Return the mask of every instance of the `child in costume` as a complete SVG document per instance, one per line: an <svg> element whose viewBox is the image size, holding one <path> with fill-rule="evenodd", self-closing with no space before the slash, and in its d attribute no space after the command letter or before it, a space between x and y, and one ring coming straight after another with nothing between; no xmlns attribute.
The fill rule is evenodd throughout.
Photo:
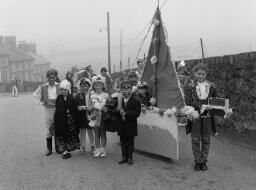
<svg viewBox="0 0 256 190"><path fill-rule="evenodd" d="M132 86L128 81L124 81L121 85L121 105L118 105L118 117L120 122L118 129L118 135L120 136L122 159L119 163L120 164L129 163L127 164L132 165L133 163L134 140L135 136L137 136L137 119L139 116L141 112L141 106L140 102L136 97L136 96L132 91Z"/></svg>
<svg viewBox="0 0 256 190"><path fill-rule="evenodd" d="M104 92L106 86L105 82L105 78L101 76L94 76L92 79L92 89L95 93L91 94L89 103L90 105L90 120L89 125L94 128L95 136L95 145L96 149L94 152L94 157L106 157L106 153L107 154L105 149L107 141L106 132L104 125L102 121L102 112L106 112L107 110L105 106L107 98L109 97L108 93Z"/></svg>
<svg viewBox="0 0 256 190"><path fill-rule="evenodd" d="M151 105L150 102L151 97L149 92L148 89L148 84L146 82L140 81L137 86L138 89L136 93L137 97L140 101L143 107L147 108Z"/></svg>
<svg viewBox="0 0 256 190"><path fill-rule="evenodd" d="M208 104L208 99L212 97L217 97L217 92L214 84L206 80L208 69L206 65L202 63L200 63L194 66L193 70L196 80L189 83L186 88L185 99L187 105L194 107L197 112L200 113L199 119L189 120L187 124L187 133L191 132L192 142L192 147L194 158L195 163L194 168L196 170L207 170L207 166L206 164L209 152L210 144L210 138L211 130L215 130L215 125L214 118L210 116L208 112L211 108ZM201 114L201 106L205 104L205 111Z"/></svg>
<svg viewBox="0 0 256 190"><path fill-rule="evenodd" d="M80 134L75 125L76 113L76 109L74 100L73 96L69 93L71 86L69 81L65 80L63 80L60 84L60 86L61 94L57 96L56 103L56 109L54 117L55 131L56 142L58 146L63 159L66 159L71 157L70 151L81 148L80 147L79 138L78 134Z"/></svg>
<svg viewBox="0 0 256 190"><path fill-rule="evenodd" d="M49 69L51 70L48 70L46 76L48 81L47 83L40 86L38 88L32 95L40 99L40 103L45 107L45 114L46 132L46 136L47 150L45 154L47 156L51 155L52 153L52 139L54 136L54 116L56 105L56 99L57 97L60 93L60 88L59 83L56 82L58 74L57 70L53 69ZM55 139L55 148L57 153L59 153L59 148L57 144L56 143L56 137Z"/></svg>
<svg viewBox="0 0 256 190"><path fill-rule="evenodd" d="M89 138L91 149L91 153L93 153L94 149L94 137L93 128L91 128L88 124L88 110L90 94L89 89L91 85L91 81L87 78L81 78L78 82L78 86L79 92L75 97L75 103L77 111L77 126L80 130L79 137L80 137L81 151L84 152L85 152L86 142L86 131L87 133Z"/></svg>

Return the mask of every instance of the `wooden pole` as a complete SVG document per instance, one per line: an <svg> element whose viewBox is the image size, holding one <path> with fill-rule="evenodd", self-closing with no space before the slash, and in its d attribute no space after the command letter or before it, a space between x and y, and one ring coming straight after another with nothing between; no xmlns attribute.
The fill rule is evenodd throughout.
<svg viewBox="0 0 256 190"><path fill-rule="evenodd" d="M122 64L122 31L120 31L120 71L122 72L123 69Z"/></svg>
<svg viewBox="0 0 256 190"><path fill-rule="evenodd" d="M128 57L128 65L129 71L131 71L130 62L130 57Z"/></svg>
<svg viewBox="0 0 256 190"><path fill-rule="evenodd" d="M111 61L110 46L110 25L109 12L107 12L107 26L108 40L108 70L110 74L111 72Z"/></svg>
<svg viewBox="0 0 256 190"><path fill-rule="evenodd" d="M204 62L204 57L205 59L204 55L203 42L201 37L200 39L201 46L202 56L202 62Z"/></svg>
<svg viewBox="0 0 256 190"><path fill-rule="evenodd" d="M156 64L157 66L159 59L159 53L160 37L160 26L158 25L159 26L155 26L153 39L151 40L153 40L154 48L154 57L155 55L157 59L157 63L153 64L153 97L157 99L157 68ZM161 10L158 9L157 7L157 11L159 11ZM159 12L159 17L160 15L160 13L161 12ZM162 19L160 17L158 19ZM160 21L161 23L161 20Z"/></svg>

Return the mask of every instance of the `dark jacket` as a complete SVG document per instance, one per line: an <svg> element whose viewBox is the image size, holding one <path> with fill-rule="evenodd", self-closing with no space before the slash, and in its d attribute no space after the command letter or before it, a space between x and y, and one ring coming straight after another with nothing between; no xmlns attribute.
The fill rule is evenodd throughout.
<svg viewBox="0 0 256 190"><path fill-rule="evenodd" d="M117 117L117 109L118 101L117 97L115 98L108 98L106 102L105 107L107 108L107 112L102 112L102 122L104 130L108 131L109 132L116 132L118 127L119 127L120 121Z"/></svg>
<svg viewBox="0 0 256 190"><path fill-rule="evenodd" d="M72 95L68 94L66 101L65 100L62 94L61 94L57 96L56 103L56 109L54 117L55 133L56 136L59 137L66 137L68 133L68 124L67 111L68 109L70 113L75 122L76 118L75 119L76 114L76 111L75 106L74 99Z"/></svg>
<svg viewBox="0 0 256 190"><path fill-rule="evenodd" d="M208 99L212 97L218 97L218 94L215 85L212 83L207 81L210 86L208 97L204 100L200 100L198 96L197 97L196 87L198 83L197 81L193 81L187 85L184 90L185 92L184 91L186 105L188 105L194 107L196 111L200 111L202 105L204 104L208 104Z"/></svg>
<svg viewBox="0 0 256 190"><path fill-rule="evenodd" d="M135 95L132 95L128 101L126 105L125 104L123 100L122 103L122 107L125 112L126 112L125 121L122 120L122 117L119 112L118 114L118 118L120 122L120 126L118 128L118 135L122 137L130 137L137 136L137 119L139 116L141 112L141 106L140 102L136 97Z"/></svg>
<svg viewBox="0 0 256 190"><path fill-rule="evenodd" d="M89 128L87 116L87 111L85 110L80 111L78 110L78 106L87 106L88 102L89 94L79 93L77 94L76 94L74 102L75 102L76 119L76 122L77 128Z"/></svg>
<svg viewBox="0 0 256 190"><path fill-rule="evenodd" d="M142 104L146 107L148 107L152 104L150 104L150 100L151 96L150 96L149 92L146 92L143 96L143 94L137 92L137 94L136 92L137 98L140 102Z"/></svg>
<svg viewBox="0 0 256 190"><path fill-rule="evenodd" d="M196 111L198 111L200 114L201 107L203 104L207 105L208 103L208 99L212 97L218 97L217 89L216 88L214 84L208 81L207 81L210 86L209 93L207 98L203 100L200 100L198 96L196 91L196 87L198 83L197 81L192 81L184 87L184 93L186 105L194 107ZM216 133L216 129L214 117L211 117L211 128L213 133ZM191 132L192 128L192 121L188 120L188 122L186 128L186 132L187 134ZM205 112L200 115L203 116L207 115L207 111L205 111Z"/></svg>

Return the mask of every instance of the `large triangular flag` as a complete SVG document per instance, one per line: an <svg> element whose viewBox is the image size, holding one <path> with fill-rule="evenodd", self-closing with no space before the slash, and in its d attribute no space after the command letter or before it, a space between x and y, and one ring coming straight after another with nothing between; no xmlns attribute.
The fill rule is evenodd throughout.
<svg viewBox="0 0 256 190"><path fill-rule="evenodd" d="M184 101L179 84L177 75L174 64L172 63L169 48L167 44L166 39L165 33L163 25L159 8L157 8L156 12L153 19L153 23L155 26L146 64L142 75L141 80L147 82L151 90L157 101L157 106L160 108L166 109L174 107L180 108L184 105ZM156 82L154 86L154 78Z"/></svg>

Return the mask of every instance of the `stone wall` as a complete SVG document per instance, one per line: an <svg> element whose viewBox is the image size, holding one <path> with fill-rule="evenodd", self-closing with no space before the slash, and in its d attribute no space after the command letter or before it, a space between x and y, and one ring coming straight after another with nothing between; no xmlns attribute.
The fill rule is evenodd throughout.
<svg viewBox="0 0 256 190"><path fill-rule="evenodd" d="M256 78L256 52L247 52L233 55L229 55L214 57L210 57L205 59L204 61L208 66L209 69L208 80L215 83L221 97L230 98L230 104L232 108L234 113L232 117L230 118L234 126L239 129L249 129L256 130ZM185 60L186 65L185 67L188 72L192 74L192 69L194 65L203 61L200 59L196 59L192 60ZM179 62L175 62L176 66L177 66ZM193 77L193 75L190 76Z"/></svg>

